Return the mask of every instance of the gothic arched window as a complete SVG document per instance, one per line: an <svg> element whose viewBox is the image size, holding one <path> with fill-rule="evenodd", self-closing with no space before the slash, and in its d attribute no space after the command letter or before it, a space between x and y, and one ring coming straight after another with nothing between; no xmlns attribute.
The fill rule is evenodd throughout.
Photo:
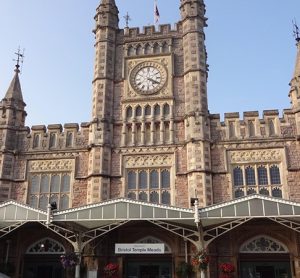
<svg viewBox="0 0 300 278"><path fill-rule="evenodd" d="M167 104L165 104L163 108L163 112L164 116L168 116L170 113L170 106Z"/></svg>
<svg viewBox="0 0 300 278"><path fill-rule="evenodd" d="M144 171L140 171L139 174L139 189L146 189L148 185L147 174L147 172L143 170Z"/></svg>
<svg viewBox="0 0 300 278"><path fill-rule="evenodd" d="M161 173L161 187L164 188L170 188L170 172L167 170L162 170Z"/></svg>
<svg viewBox="0 0 300 278"><path fill-rule="evenodd" d="M138 117L142 116L142 110L141 106L138 106L136 107L135 116Z"/></svg>
<svg viewBox="0 0 300 278"><path fill-rule="evenodd" d="M253 167L248 166L248 168L247 166L245 170L246 180L246 185L256 185L255 174L255 169L254 171Z"/></svg>
<svg viewBox="0 0 300 278"><path fill-rule="evenodd" d="M50 192L52 193L57 192L59 192L60 184L60 176L58 175L53 175L51 178L50 188Z"/></svg>
<svg viewBox="0 0 300 278"><path fill-rule="evenodd" d="M40 134L34 134L33 144L33 148L38 148L40 145Z"/></svg>
<svg viewBox="0 0 300 278"><path fill-rule="evenodd" d="M151 189L158 188L159 186L159 180L158 171L156 170L152 170L150 173L150 187Z"/></svg>
<svg viewBox="0 0 300 278"><path fill-rule="evenodd" d="M170 205L170 193L168 191L164 191L162 194L162 204L169 205Z"/></svg>
<svg viewBox="0 0 300 278"><path fill-rule="evenodd" d="M127 107L126 111L126 115L127 119L131 118L133 114L132 107L130 106L128 107Z"/></svg>
<svg viewBox="0 0 300 278"><path fill-rule="evenodd" d="M160 114L160 107L157 103L157 105L155 105L154 110L154 114L155 116L159 116Z"/></svg>
<svg viewBox="0 0 300 278"><path fill-rule="evenodd" d="M145 108L145 116L151 116L151 108L148 104Z"/></svg>
<svg viewBox="0 0 300 278"><path fill-rule="evenodd" d="M261 185L267 185L268 183L268 181L267 170L265 166L260 166L257 168L258 180L258 184Z"/></svg>
<svg viewBox="0 0 300 278"><path fill-rule="evenodd" d="M233 169L233 176L234 182L234 186L242 186L244 185L243 178L243 172L241 168L239 167L237 167Z"/></svg>
<svg viewBox="0 0 300 278"><path fill-rule="evenodd" d="M128 189L136 189L136 173L134 171L130 171L129 173L128 171Z"/></svg>
<svg viewBox="0 0 300 278"><path fill-rule="evenodd" d="M277 185L281 184L280 172L278 166L274 165L273 164L270 168L270 176L271 184L273 185Z"/></svg>

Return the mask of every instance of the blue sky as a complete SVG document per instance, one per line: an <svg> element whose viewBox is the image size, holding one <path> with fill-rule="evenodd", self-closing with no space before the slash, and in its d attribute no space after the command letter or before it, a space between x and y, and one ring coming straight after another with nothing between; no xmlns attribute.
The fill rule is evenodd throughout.
<svg viewBox="0 0 300 278"><path fill-rule="evenodd" d="M94 54L94 37L92 33L95 12L100 0L25 0L0 0L0 94L3 98L13 76L14 58L13 54L19 45L25 49L25 60L21 77L24 99L27 104L27 125L76 122L85 122L91 120L92 83ZM208 59L210 67L208 89L209 109L211 113L240 112L247 111L273 109L283 110L290 107L288 95L289 89L288 84L293 74L296 52L295 41L292 36L292 20L296 18L300 25L300 0L277 1L271 0L206 0L209 27L206 28ZM132 19L130 27L153 24L153 0L116 0L120 13L120 27L125 26L123 17L128 11ZM179 0L158 0L161 17L160 22L173 24L179 20Z"/></svg>

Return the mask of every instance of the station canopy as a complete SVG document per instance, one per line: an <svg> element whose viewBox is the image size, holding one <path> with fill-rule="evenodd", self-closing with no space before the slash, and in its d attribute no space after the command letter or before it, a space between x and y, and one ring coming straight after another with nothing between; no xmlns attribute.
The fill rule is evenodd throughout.
<svg viewBox="0 0 300 278"><path fill-rule="evenodd" d="M162 221L182 226L195 227L195 213L193 208L189 209L175 207L125 199L122 198L65 210L61 211L53 211L51 215L51 222L61 226L73 224L82 228L88 230L122 221ZM198 213L199 218L204 229L214 226L222 225L234 220L248 218L252 219L259 218L284 218L293 221L300 221L300 203L293 202L281 199L259 195L250 195L238 199L203 208L199 208ZM7 201L0 204L0 232L7 232L8 230L26 223L39 222L47 222L47 212L43 210L33 208L27 205L21 204L15 201Z"/></svg>

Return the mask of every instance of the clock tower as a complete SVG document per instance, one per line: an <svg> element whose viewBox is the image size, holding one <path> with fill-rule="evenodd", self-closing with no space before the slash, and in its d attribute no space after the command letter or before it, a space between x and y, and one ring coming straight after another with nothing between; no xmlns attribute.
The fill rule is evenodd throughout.
<svg viewBox="0 0 300 278"><path fill-rule="evenodd" d="M147 26L142 29L132 28L118 29L118 10L114 0L102 0L97 10L96 21L96 51L93 100L93 124L91 125L89 170L90 176L88 202L94 202L119 197L124 197L149 202L188 207L190 198L197 197L203 206L211 203L211 184L209 150L209 122L206 89L207 75L206 54L204 42L205 8L202 0L182 0L180 4L181 19L172 30L171 25Z"/></svg>

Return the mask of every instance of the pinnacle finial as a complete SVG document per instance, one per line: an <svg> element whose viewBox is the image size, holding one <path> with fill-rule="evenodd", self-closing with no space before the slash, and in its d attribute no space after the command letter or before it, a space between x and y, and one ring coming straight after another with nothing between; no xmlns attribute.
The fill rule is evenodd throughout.
<svg viewBox="0 0 300 278"><path fill-rule="evenodd" d="M129 28L129 21L131 21L131 18L128 12L127 13L123 18L125 19L126 28Z"/></svg>
<svg viewBox="0 0 300 278"><path fill-rule="evenodd" d="M22 54L19 46L17 53L16 51L15 54L17 57L18 58L13 60L16 62L15 68L15 72L20 73L20 64L23 64L24 58L25 57L24 54L24 48Z"/></svg>
<svg viewBox="0 0 300 278"><path fill-rule="evenodd" d="M298 44L300 41L300 31L298 26L296 20L293 20L293 25L294 29L293 32L295 39L297 42Z"/></svg>

